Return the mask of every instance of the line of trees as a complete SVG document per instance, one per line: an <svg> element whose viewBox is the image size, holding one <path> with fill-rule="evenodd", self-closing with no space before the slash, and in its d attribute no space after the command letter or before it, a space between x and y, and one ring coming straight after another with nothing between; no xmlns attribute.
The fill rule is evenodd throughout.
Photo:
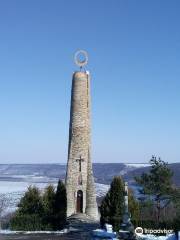
<svg viewBox="0 0 180 240"><path fill-rule="evenodd" d="M25 194L21 199L19 205L18 203L18 208L10 222L10 226L12 230L32 231L43 230L59 230L63 229L66 223L66 210L67 206L66 193L65 184L59 180L56 191L52 185L49 185L42 194L38 188L34 186L30 186Z"/></svg>
<svg viewBox="0 0 180 240"><path fill-rule="evenodd" d="M132 217L131 219L135 227L139 226L143 227L156 228L160 227L169 229L180 230L180 189L173 185L172 180L173 172L169 169L168 164L163 161L159 158L157 159L154 155L150 161L151 167L149 173L144 173L140 176L135 178L136 182L140 188L139 190L141 195L140 199L136 199L133 194L132 190L129 191L129 211ZM112 182L109 190L102 202L100 209L101 217L101 224L103 227L104 223L109 223L113 225L115 231L118 231L122 220L124 204L124 200L123 196L124 192L124 183L121 177L115 177Z"/></svg>

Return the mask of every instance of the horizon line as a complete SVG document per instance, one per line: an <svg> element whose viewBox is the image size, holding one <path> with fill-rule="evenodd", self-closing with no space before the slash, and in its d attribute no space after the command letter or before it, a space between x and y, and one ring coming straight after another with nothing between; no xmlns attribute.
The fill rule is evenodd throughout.
<svg viewBox="0 0 180 240"><path fill-rule="evenodd" d="M21 163L19 162L20 163L16 162L14 163L12 162L8 163L0 163L0 165L67 165L67 162L63 162L61 163L57 162L47 163L49 162L45 163L42 162L38 163L32 163L26 162L28 163L24 162ZM150 164L149 162L92 162L92 164L147 164L151 165ZM180 163L180 162L166 162L169 164Z"/></svg>

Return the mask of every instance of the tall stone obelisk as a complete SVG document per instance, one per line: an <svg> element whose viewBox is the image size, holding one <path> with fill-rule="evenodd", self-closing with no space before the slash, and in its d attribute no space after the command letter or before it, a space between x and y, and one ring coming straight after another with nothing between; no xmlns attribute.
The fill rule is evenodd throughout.
<svg viewBox="0 0 180 240"><path fill-rule="evenodd" d="M85 71L80 71L74 72L72 79L71 102L69 134L68 159L67 165L66 180L67 202L67 215L68 217L74 214L83 213L95 220L99 219L98 218L98 212L96 200L95 188L93 174L92 170L91 153L91 129L90 110L91 106L90 99L90 76L89 72ZM81 68L84 64L86 60L82 62L79 60L77 60ZM84 54L84 50L79 52Z"/></svg>

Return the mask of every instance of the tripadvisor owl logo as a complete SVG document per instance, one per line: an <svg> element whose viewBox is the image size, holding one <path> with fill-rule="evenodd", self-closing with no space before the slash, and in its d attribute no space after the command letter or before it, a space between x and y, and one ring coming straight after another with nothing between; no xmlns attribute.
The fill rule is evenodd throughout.
<svg viewBox="0 0 180 240"><path fill-rule="evenodd" d="M138 235L142 235L143 233L143 228L141 227L137 227L135 230L135 234Z"/></svg>

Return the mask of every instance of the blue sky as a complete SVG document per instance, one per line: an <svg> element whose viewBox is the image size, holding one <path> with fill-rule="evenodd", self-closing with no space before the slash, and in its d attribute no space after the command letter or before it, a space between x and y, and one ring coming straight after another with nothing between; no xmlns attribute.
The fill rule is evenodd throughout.
<svg viewBox="0 0 180 240"><path fill-rule="evenodd" d="M144 1L101 0L75 0L33 0L29 1L19 0L0 0L0 124L0 163L62 163L67 161L68 130L71 81L73 71L78 70L73 61L73 54L78 49L86 49L89 54L89 61L88 68L92 76L92 90L93 162L147 162L153 154L161 156L163 160L170 162L180 162L180 156L180 64L180 17L179 12L180 4L178 0L171 1L159 0Z"/></svg>

